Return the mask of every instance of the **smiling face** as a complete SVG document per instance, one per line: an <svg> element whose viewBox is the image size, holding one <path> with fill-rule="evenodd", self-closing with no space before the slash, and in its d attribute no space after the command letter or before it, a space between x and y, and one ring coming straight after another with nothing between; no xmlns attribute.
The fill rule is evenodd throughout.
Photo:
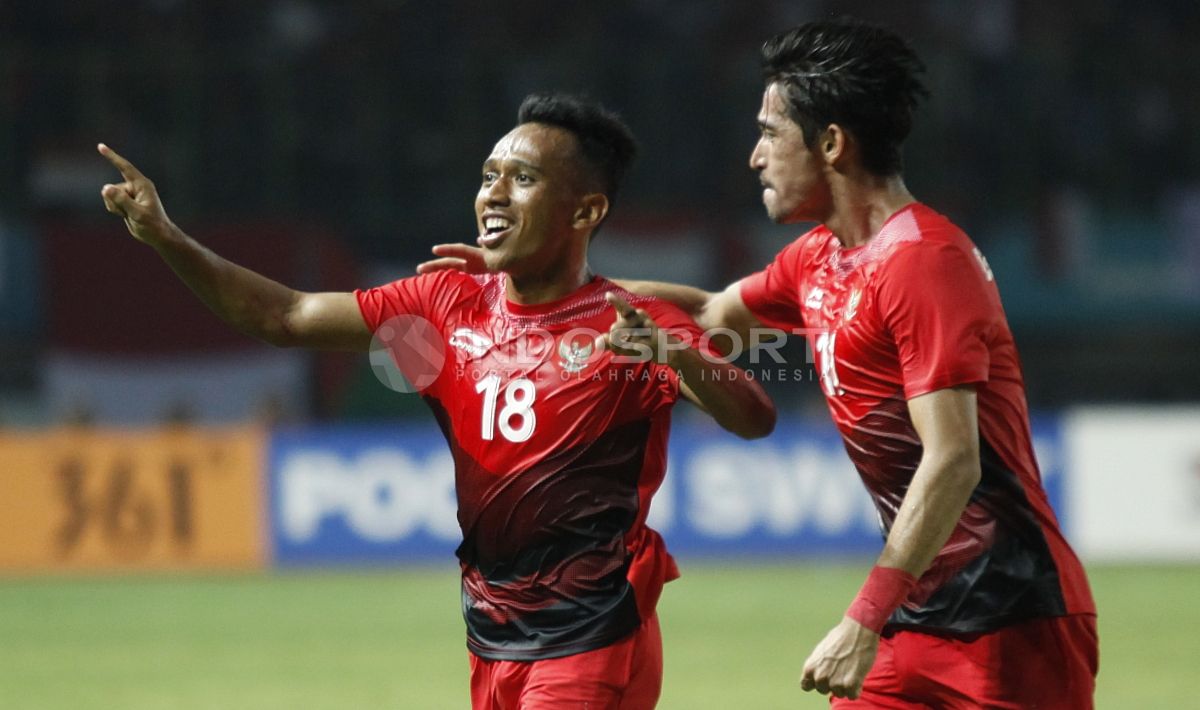
<svg viewBox="0 0 1200 710"><path fill-rule="evenodd" d="M830 210L831 202L829 186L825 174L826 164L821 153L807 146L802 129L789 115L782 95L777 84L773 83L766 88L758 118L760 137L750 157L750 167L758 173L763 186L763 202L769 217L777 223L789 223L805 221L825 221Z"/></svg>
<svg viewBox="0 0 1200 710"><path fill-rule="evenodd" d="M506 272L516 277L553 277L555 271L574 268L573 259L582 259L586 251L586 236L591 230L579 219L586 193L575 137L565 129L540 123L524 123L501 138L483 165L481 185L475 201L477 224L486 262L490 270Z"/></svg>

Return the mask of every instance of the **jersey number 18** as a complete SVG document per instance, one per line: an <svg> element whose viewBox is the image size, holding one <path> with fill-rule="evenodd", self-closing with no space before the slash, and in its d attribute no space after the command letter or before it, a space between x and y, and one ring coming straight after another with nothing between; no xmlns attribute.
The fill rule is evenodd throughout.
<svg viewBox="0 0 1200 710"><path fill-rule="evenodd" d="M517 443L527 441L532 435L537 422L532 408L536 395L536 390L532 382L525 378L513 379L504 389L504 404L497 418L496 410L499 398L501 378L495 374L490 374L477 384L476 391L484 395L481 417L481 438L486 441L494 440L497 424L503 437L511 442ZM513 426L513 418L519 419L519 426Z"/></svg>

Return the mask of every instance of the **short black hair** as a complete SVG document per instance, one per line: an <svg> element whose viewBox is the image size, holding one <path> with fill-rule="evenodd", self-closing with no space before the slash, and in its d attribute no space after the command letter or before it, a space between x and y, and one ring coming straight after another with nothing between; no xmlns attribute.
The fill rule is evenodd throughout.
<svg viewBox="0 0 1200 710"><path fill-rule="evenodd" d="M538 94L529 94L520 105L517 118L518 125L529 123L547 124L565 129L575 136L582 155L612 205L622 181L637 154L637 146L631 130L618 114L587 98L568 94Z"/></svg>
<svg viewBox="0 0 1200 710"><path fill-rule="evenodd" d="M763 44L761 54L764 78L768 86L773 83L779 86L790 117L801 127L810 148L828 125L838 124L848 131L860 145L864 168L875 174L887 176L901 173L903 165L901 145L912 129L913 112L921 98L928 96L928 91L917 76L925 71L925 66L905 40L888 30L852 18L844 17L836 20L807 23L776 35Z"/></svg>

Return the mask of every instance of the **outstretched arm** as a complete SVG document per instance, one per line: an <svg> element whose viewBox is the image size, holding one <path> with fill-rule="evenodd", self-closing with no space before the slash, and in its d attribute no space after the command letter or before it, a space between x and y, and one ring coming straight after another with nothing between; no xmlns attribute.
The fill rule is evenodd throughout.
<svg viewBox="0 0 1200 710"><path fill-rule="evenodd" d="M762 325L745 304L741 295L740 282L736 282L719 292L709 292L695 287L667 282L613 279L614 283L637 295L656 297L671 303L686 313L705 331L720 328L730 329L738 334L742 343L749 343L750 330ZM436 257L417 266L418 273L430 273L442 270L456 270L468 273L483 273L488 271L480 248L460 243L435 245L432 250ZM727 352L728 339L718 337L713 340L717 347Z"/></svg>
<svg viewBox="0 0 1200 710"><path fill-rule="evenodd" d="M371 335L352 293L308 293L297 291L220 257L185 234L168 217L153 183L128 161L101 143L97 149L122 175L124 182L105 185L101 192L107 210L123 218L130 233L137 239L154 248L178 276L211 310L237 330L276 346L307 347L365 351L369 346Z"/></svg>
<svg viewBox="0 0 1200 710"><path fill-rule="evenodd" d="M741 295L740 282L735 282L719 292L710 292L691 286L666 282L615 280L617 284L635 294L655 297L674 304L695 320L702 330L726 329L736 332L743 344L750 344L750 331L762 325L745 304ZM728 352L728 338L715 337L713 341L723 352Z"/></svg>
<svg viewBox="0 0 1200 710"><path fill-rule="evenodd" d="M614 293L605 296L618 315L608 334L602 336L602 345L619 353L635 355L639 346L648 350L655 361L665 363L679 374L680 393L711 416L725 429L743 438L750 439L765 437L774 429L777 414L773 403L759 384L746 376L744 372L730 363L704 357L694 343L687 345L660 331L657 324L645 310L635 308Z"/></svg>
<svg viewBox="0 0 1200 710"><path fill-rule="evenodd" d="M939 390L909 400L909 414L923 446L923 455L889 533L884 549L858 597L840 622L814 650L804 665L801 688L855 699L875 659L881 627L937 555L953 531L981 477L976 394L971 386Z"/></svg>

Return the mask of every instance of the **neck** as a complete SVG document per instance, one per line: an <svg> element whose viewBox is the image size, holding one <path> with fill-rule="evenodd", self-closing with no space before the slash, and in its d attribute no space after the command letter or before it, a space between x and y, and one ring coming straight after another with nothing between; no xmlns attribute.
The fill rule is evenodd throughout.
<svg viewBox="0 0 1200 710"><path fill-rule="evenodd" d="M889 217L916 200L906 187L900 175L882 177L868 174L854 178L847 177L831 187L832 213L825 223L845 248L852 248L865 244L878 233Z"/></svg>
<svg viewBox="0 0 1200 710"><path fill-rule="evenodd" d="M521 274L509 273L506 282L506 296L510 302L522 305L536 305L557 300L567 296L588 283L592 278L592 273L585 258L573 264L563 267L551 267L542 273L532 274Z"/></svg>

